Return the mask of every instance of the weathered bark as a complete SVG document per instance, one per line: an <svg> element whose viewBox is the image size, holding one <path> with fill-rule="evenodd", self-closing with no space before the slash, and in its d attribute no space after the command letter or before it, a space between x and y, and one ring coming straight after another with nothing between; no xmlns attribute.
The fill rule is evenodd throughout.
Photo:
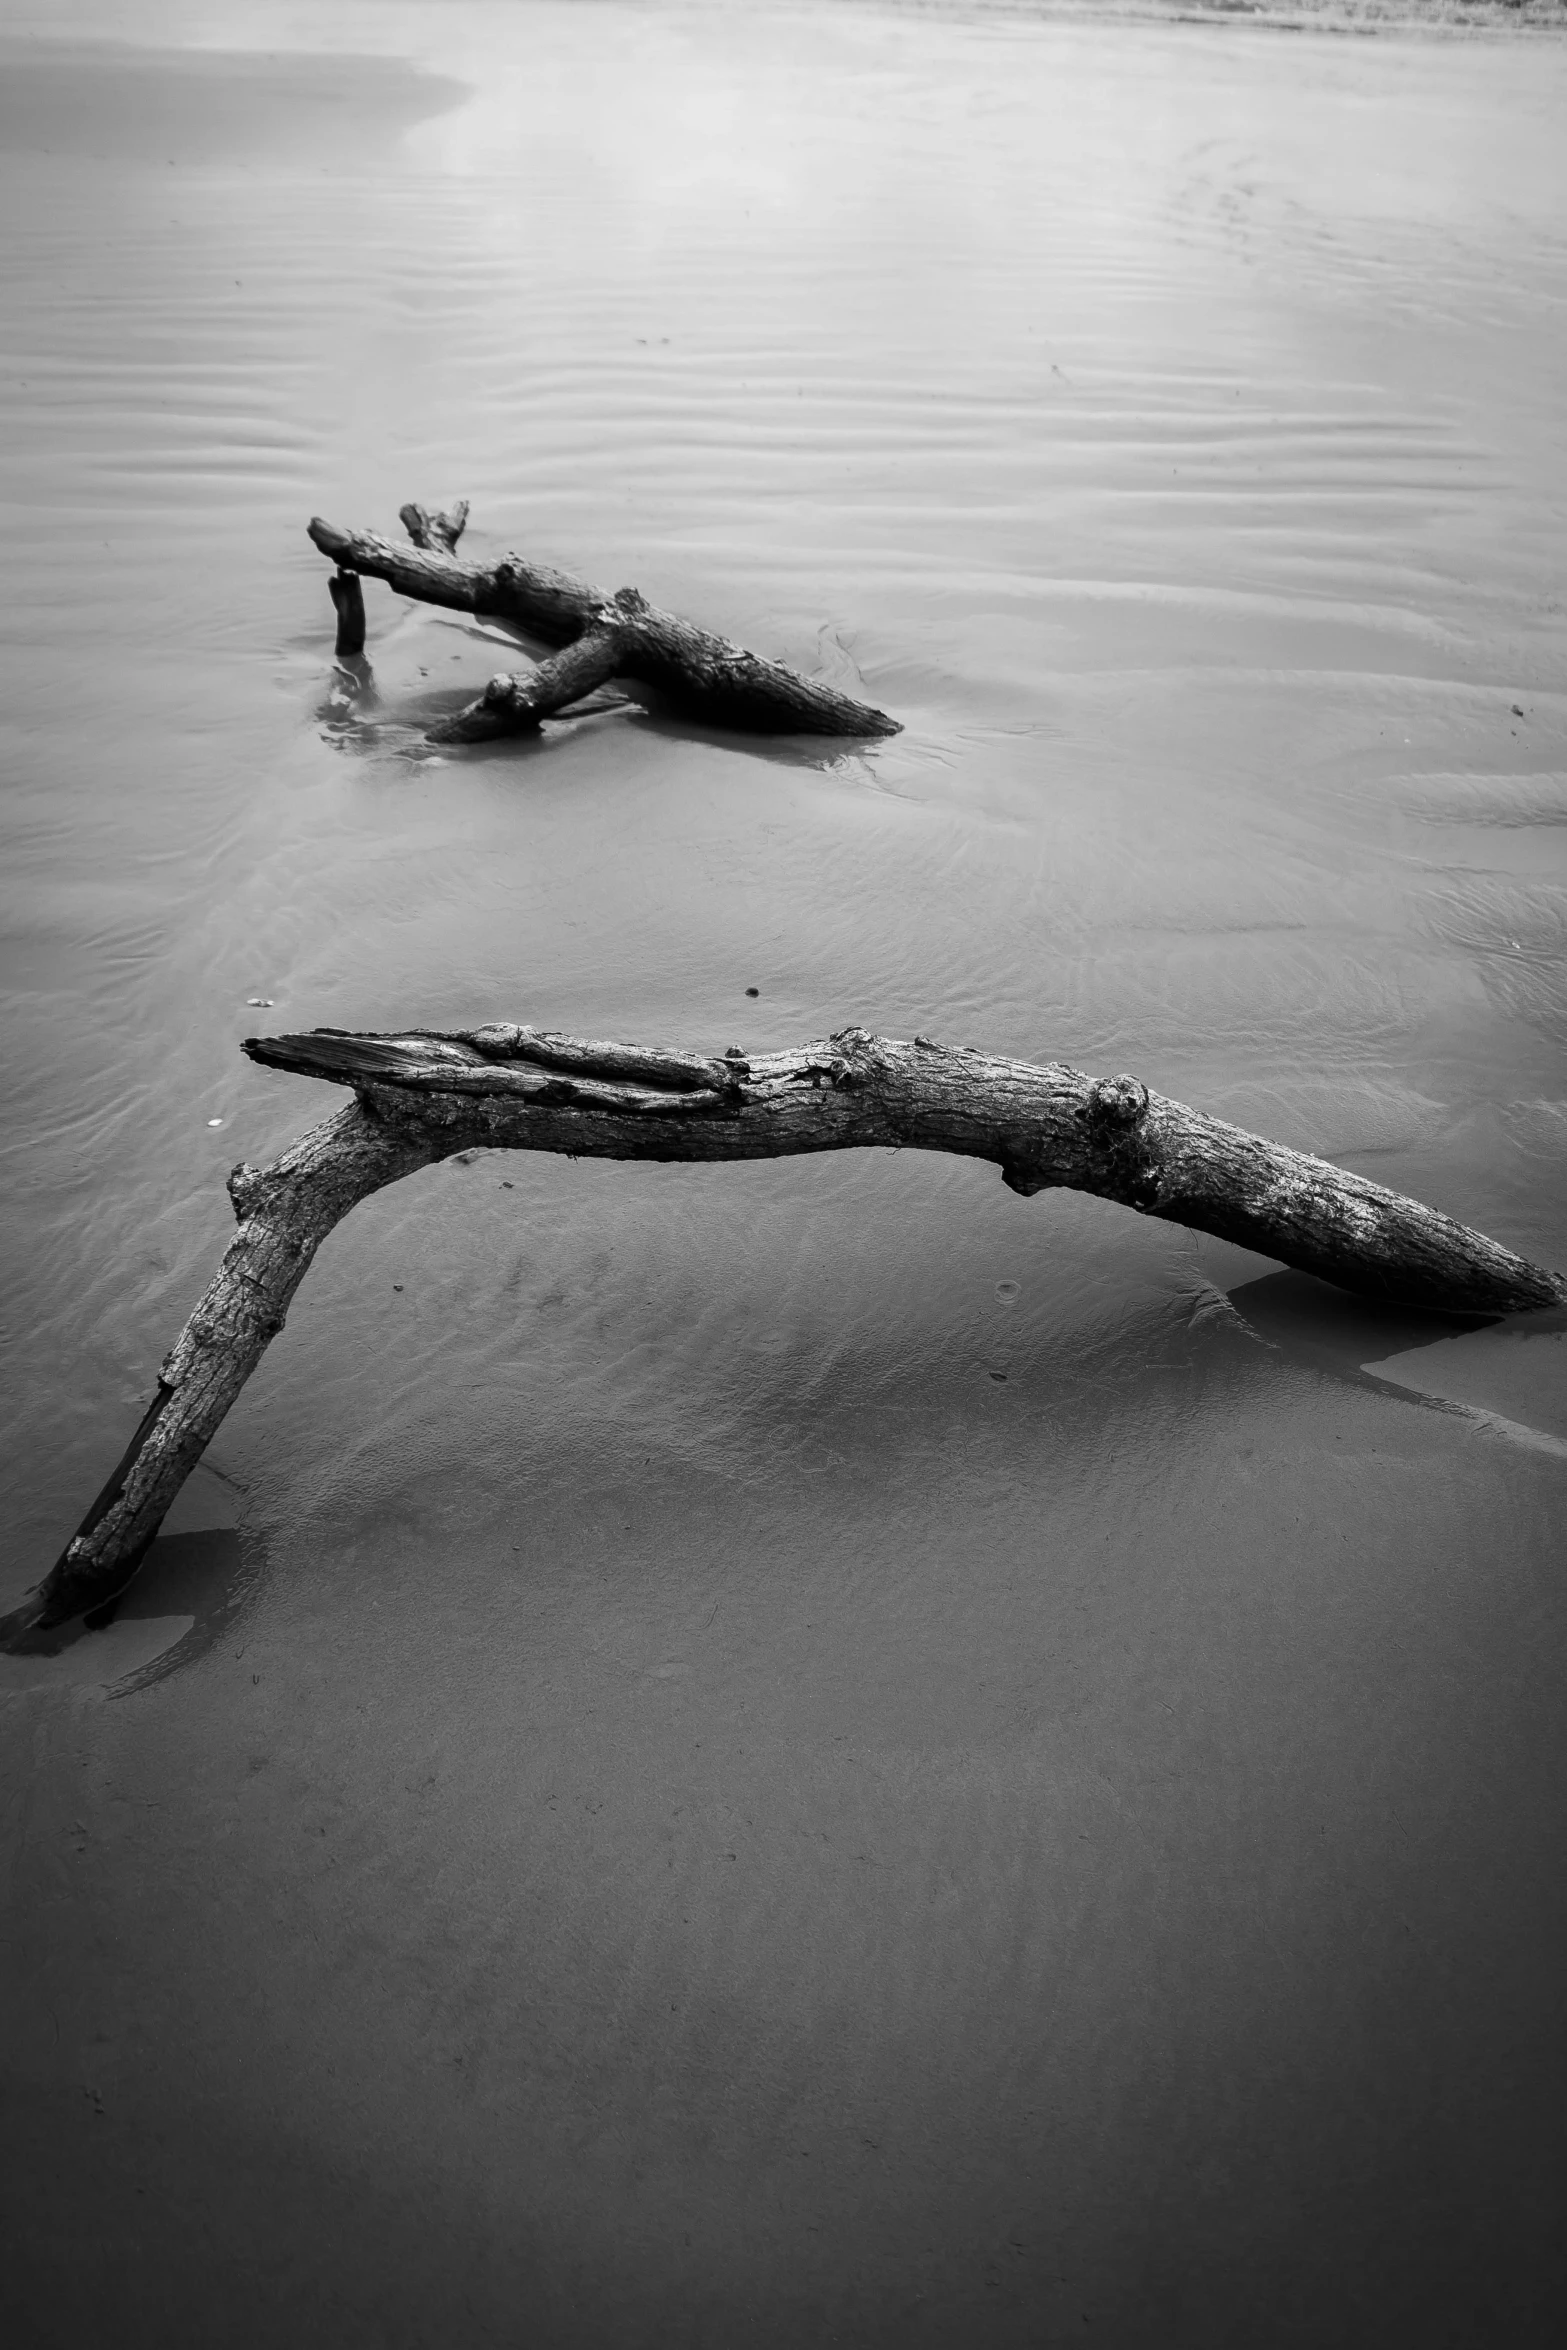
<svg viewBox="0 0 1567 2350"><path fill-rule="evenodd" d="M434 513L414 504L400 510L411 541L406 547L373 534L348 532L315 517L308 532L318 549L343 571L379 577L405 597L504 621L546 645L569 645L585 635L608 635L618 649L614 674L653 688L673 707L704 723L740 731L874 737L900 732L899 723L882 711L658 609L633 588L607 592L510 553L492 565L465 563L455 552L468 512L464 501L449 513ZM473 740L534 727L547 711L531 696L526 675L512 679L509 697L495 679L485 695L432 736L443 741Z"/></svg>
<svg viewBox="0 0 1567 2350"><path fill-rule="evenodd" d="M1214 1235L1376 1298L1466 1316L1494 1316L1567 1302L1567 1281L1442 1214L1329 1163L1272 1143L1157 1094L1129 1075L1096 1081L1064 1063L1037 1066L917 1039L907 1044L853 1029L788 1052L713 1056L582 1040L500 1022L472 1030L385 1035L324 1031L246 1041L253 1060L352 1087L359 1098L265 1170L236 1167L229 1184L240 1226L219 1272L163 1367L157 1396L128 1453L31 1605L0 1628L11 1641L105 1603L132 1575L173 1497L273 1336L321 1239L359 1199L414 1169L475 1146L529 1149L583 1156L692 1162L760 1158L875 1146L939 1151L990 1160L1019 1194L1072 1187Z"/></svg>
<svg viewBox="0 0 1567 2350"><path fill-rule="evenodd" d="M1063 1063L1037 1066L917 1039L908 1044L849 1029L828 1040L780 1053L713 1058L577 1040L502 1023L467 1031L393 1036L327 1032L247 1041L254 1060L353 1086L386 1122L451 1135L450 1148L511 1147L624 1158L707 1161L879 1146L927 1149L992 1160L1017 1192L1074 1187L1243 1245L1353 1290L1456 1314L1498 1314L1567 1301L1567 1281L1443 1215L1334 1165L1275 1144L1154 1093L1132 1076L1096 1081Z"/></svg>

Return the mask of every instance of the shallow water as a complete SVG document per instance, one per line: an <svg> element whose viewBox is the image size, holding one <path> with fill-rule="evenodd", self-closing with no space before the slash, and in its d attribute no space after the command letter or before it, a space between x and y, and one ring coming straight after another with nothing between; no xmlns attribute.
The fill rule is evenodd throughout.
<svg viewBox="0 0 1567 2350"><path fill-rule="evenodd" d="M762 1049L855 1022L1143 1078L1427 1198L1544 1261L1567 1265L1567 697L1563 691L1567 46L1054 23L1008 8L327 5L13 12L0 85L5 501L4 893L10 1357L1 1609L45 1568L113 1459L227 1234L226 1169L268 1155L342 1098L242 1060L253 1029L527 1020L592 1033ZM28 2344L134 2332L245 2343L1221 2343L1555 2338L1563 1612L1556 1527L1567 1473L1564 1317L1475 1332L1365 1308L1251 1257L1068 1195L1023 1202L977 1165L875 1154L701 1171L481 1156L397 1186L336 1234L116 1625L53 1658L0 1662L8 1802L7 2073ZM516 545L863 688L908 728L872 750L710 738L636 714L550 730L541 745L426 758L416 721L497 667L496 636L368 589L375 710L333 709L330 612L307 515L393 528L401 501L467 495L476 547Z"/></svg>

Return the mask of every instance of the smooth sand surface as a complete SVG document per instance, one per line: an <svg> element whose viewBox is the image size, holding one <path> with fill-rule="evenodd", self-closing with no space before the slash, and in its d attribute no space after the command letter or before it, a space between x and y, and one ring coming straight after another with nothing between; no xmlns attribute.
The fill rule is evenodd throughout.
<svg viewBox="0 0 1567 2350"><path fill-rule="evenodd" d="M593 1033L759 1048L854 1022L1112 1070L1327 1153L1567 1265L1567 695L1563 695L1567 45L1048 20L1022 9L324 2L15 11L0 74L6 517L0 969L7 987L5 1608L43 1571L112 1461L227 1234L226 1169L268 1156L341 1098L241 1059L254 1028L522 1019ZM335 1235L115 1625L50 1657L2 1661L5 2342L319 2350L1311 2345L1543 2344L1561 2327L1564 1321L1455 1334L1084 1199L1014 1197L989 1168L872 1154L706 1171L477 1157L396 1187ZM345 693L309 513L392 528L400 501L469 495L477 547L518 545L863 687L908 724L885 746L749 745L621 715L480 754L425 757L419 726L512 656L494 634L369 591L373 704Z"/></svg>

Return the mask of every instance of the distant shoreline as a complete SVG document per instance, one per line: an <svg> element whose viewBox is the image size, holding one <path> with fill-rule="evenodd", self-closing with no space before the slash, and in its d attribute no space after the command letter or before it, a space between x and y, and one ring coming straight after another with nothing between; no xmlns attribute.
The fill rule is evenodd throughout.
<svg viewBox="0 0 1567 2350"><path fill-rule="evenodd" d="M1168 7L1151 0L1150 13L1198 22L1224 18L1249 18L1283 27L1362 34L1381 32L1435 31L1443 33L1560 31L1567 28L1567 0L1169 0Z"/></svg>
<svg viewBox="0 0 1567 2350"><path fill-rule="evenodd" d="M1305 31L1363 37L1384 34L1426 34L1447 38L1567 33L1567 0L980 0L1000 14L1059 21L1213 25L1249 24L1281 31ZM949 0L914 0L914 4L943 8Z"/></svg>

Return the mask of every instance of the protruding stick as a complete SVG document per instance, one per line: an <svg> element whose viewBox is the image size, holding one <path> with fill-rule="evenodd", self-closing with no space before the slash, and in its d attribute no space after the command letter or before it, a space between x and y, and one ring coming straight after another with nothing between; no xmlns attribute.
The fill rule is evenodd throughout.
<svg viewBox="0 0 1567 2350"><path fill-rule="evenodd" d="M430 509L411 501L400 508L399 517L414 544L423 549L454 555L467 521L470 503L462 498L449 510Z"/></svg>
<svg viewBox="0 0 1567 2350"><path fill-rule="evenodd" d="M362 655L366 634L366 617L361 580L357 572L340 567L327 584L337 615L335 653L340 658Z"/></svg>

